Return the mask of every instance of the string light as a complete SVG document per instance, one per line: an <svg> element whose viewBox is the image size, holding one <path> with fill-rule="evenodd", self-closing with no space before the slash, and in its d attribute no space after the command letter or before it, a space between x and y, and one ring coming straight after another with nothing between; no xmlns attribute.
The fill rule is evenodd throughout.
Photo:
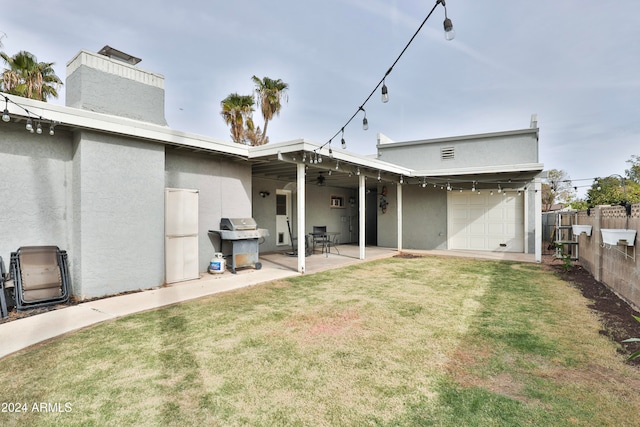
<svg viewBox="0 0 640 427"><path fill-rule="evenodd" d="M455 37L455 30L454 32L452 21L448 18L447 13L446 5L444 0L442 2L445 12L445 19L443 23L443 25L445 33L445 38L448 42L449 41L453 40Z"/></svg>
<svg viewBox="0 0 640 427"><path fill-rule="evenodd" d="M363 125L363 130L367 131L369 127L368 125L368 121L366 115L366 110L365 112L364 108L360 107L360 109L364 112Z"/></svg>
<svg viewBox="0 0 640 427"><path fill-rule="evenodd" d="M2 116L2 120L5 122L9 122L11 118L8 111L8 103L9 99L5 96L5 108Z"/></svg>
<svg viewBox="0 0 640 427"><path fill-rule="evenodd" d="M398 62L431 16L440 3L445 9L445 22L444 20L445 37L450 41L455 35L452 23L447 14L445 0L436 0L436 3L424 19L418 28L402 50L391 66L386 72L383 77L373 89L362 104L356 111L347 121L338 132L337 131L329 141L321 146L320 149L329 144L333 138L337 137L342 132L342 149L346 148L346 144L344 140L344 128L350 124L360 110L364 110L364 106L381 86L382 103L388 102L389 98L388 89L386 85L386 78L392 71L394 67ZM368 121L366 118L366 112L363 121L363 129L367 131L368 125Z"/></svg>
<svg viewBox="0 0 640 427"><path fill-rule="evenodd" d="M388 103L389 100L388 89L383 79L383 83L381 91L381 99L383 103Z"/></svg>
<svg viewBox="0 0 640 427"><path fill-rule="evenodd" d="M347 145L345 140L344 137L344 126L341 130L342 133L341 142L342 149L346 149Z"/></svg>
<svg viewBox="0 0 640 427"><path fill-rule="evenodd" d="M54 127L59 123L52 120L47 119L40 116L36 119L36 126L34 127L32 116L32 113L28 109L5 96L4 95L5 103L5 108L2 115L2 121L6 123L11 122L11 116L9 112L8 107L9 102L21 109L27 114L27 118L25 128L28 132L32 133L43 134L42 126L42 122L50 122L49 131L49 135L53 136L55 134Z"/></svg>

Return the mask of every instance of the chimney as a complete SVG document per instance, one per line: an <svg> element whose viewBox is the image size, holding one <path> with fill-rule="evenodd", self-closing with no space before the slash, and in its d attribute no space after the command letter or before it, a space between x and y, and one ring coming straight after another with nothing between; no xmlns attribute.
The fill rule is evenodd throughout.
<svg viewBox="0 0 640 427"><path fill-rule="evenodd" d="M167 125L164 114L164 79L162 75L143 70L135 66L142 60L105 45L97 54L82 49L67 65L66 94L66 106L138 120L165 126Z"/></svg>

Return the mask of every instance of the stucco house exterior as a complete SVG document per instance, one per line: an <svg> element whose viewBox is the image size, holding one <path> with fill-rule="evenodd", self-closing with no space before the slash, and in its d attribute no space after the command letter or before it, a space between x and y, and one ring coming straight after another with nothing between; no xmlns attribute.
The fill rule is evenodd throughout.
<svg viewBox="0 0 640 427"><path fill-rule="evenodd" d="M54 245L68 251L73 295L82 299L163 285L166 279L165 190L169 188L197 190L197 259L191 261L204 273L213 254L220 251L220 242L208 231L217 228L222 217L253 217L260 226L271 231L260 247L260 252L291 250L290 235L305 236L317 224L339 232L340 244L359 244L361 258L366 258L366 245L373 245L411 249L463 249L533 253L540 260L540 183L537 177L543 168L538 159L538 128L534 122L530 128L496 133L410 142L394 142L379 134L376 156L365 156L327 147L303 139L252 147L170 129L164 117L164 77L137 67L137 59L107 47L98 54L82 50L67 64L66 107L3 94L12 120L0 124L0 192L5 203L0 220L0 255L6 260L19 246ZM54 125L54 135L25 132L26 119L46 120L42 126ZM298 271L305 271L304 239L298 239Z"/></svg>

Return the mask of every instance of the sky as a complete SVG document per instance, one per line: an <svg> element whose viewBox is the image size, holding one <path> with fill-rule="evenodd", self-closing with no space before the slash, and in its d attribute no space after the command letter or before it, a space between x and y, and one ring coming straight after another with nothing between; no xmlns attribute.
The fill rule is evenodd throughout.
<svg viewBox="0 0 640 427"><path fill-rule="evenodd" d="M196 0L141 2L118 0L22 0L20 7L4 8L0 20L3 51L10 55L26 49L43 62L53 62L56 73L64 82L67 64L81 49L96 52L106 45L142 59L138 67L165 76L165 116L170 128L231 141L230 133L220 114L220 101L233 92L250 95L253 91L252 75L281 79L289 85L288 100L267 128L271 144L301 138L323 145L343 128L348 150L362 155L375 154L378 132L398 142L529 128L532 114L536 114L540 130L539 160L548 169L563 169L578 187L591 186L593 177L623 174L632 155L640 155L640 1L552 0L524 1L502 0L446 0L447 15L453 22L456 38L446 42L443 29L444 9L440 4L385 79L391 101L382 104L379 90L364 104L369 124L367 132L362 129L362 113L344 127L396 60L436 2L424 0L280 0L276 1L246 0ZM57 99L48 102L65 105L64 87ZM261 113L256 110L253 121L262 126ZM340 149L340 135L331 142L334 149Z"/></svg>

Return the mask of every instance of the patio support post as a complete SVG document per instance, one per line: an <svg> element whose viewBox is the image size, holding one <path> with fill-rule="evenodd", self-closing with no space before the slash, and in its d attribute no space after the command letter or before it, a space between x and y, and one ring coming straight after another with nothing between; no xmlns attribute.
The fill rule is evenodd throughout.
<svg viewBox="0 0 640 427"><path fill-rule="evenodd" d="M542 262L542 204L541 200L542 196L542 188L541 179L538 177L536 177L534 182L535 192L535 257L535 261L539 263Z"/></svg>
<svg viewBox="0 0 640 427"><path fill-rule="evenodd" d="M403 201L402 194L402 184L398 183L396 184L397 188L397 243L398 249L397 247L398 252L402 252L403 242L403 210L402 205Z"/></svg>
<svg viewBox="0 0 640 427"><path fill-rule="evenodd" d="M305 245L306 241L305 222L306 216L305 173L305 163L297 163L297 208L298 212L297 219L297 250L298 272L304 275L306 266L305 263L306 250Z"/></svg>
<svg viewBox="0 0 640 427"><path fill-rule="evenodd" d="M365 213L366 199L365 201L366 194L365 177L362 173L359 177L359 259L364 260L365 258L366 232L366 222L365 218L366 212Z"/></svg>

